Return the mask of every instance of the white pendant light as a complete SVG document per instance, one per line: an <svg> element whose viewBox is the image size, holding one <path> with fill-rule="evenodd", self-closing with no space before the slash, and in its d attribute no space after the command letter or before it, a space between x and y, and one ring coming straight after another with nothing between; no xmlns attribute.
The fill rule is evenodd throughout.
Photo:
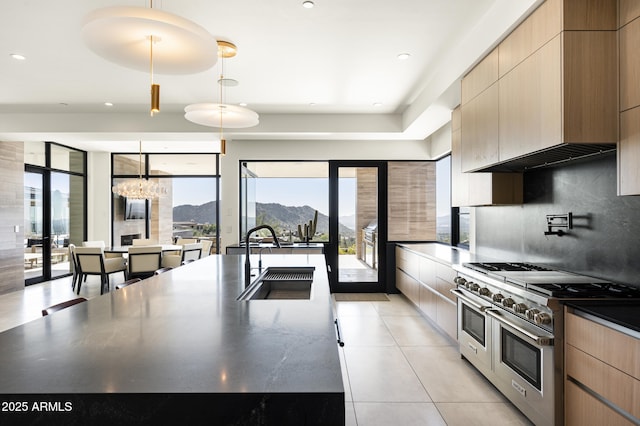
<svg viewBox="0 0 640 426"><path fill-rule="evenodd" d="M149 66L149 38L153 36L154 71L160 74L190 74L204 71L215 65L217 61L216 47L217 41L209 32L199 25L187 19L158 9L139 7L118 6L99 9L91 12L85 17L82 33L84 40L88 47L101 57L122 66L141 71L147 71Z"/></svg>
<svg viewBox="0 0 640 426"><path fill-rule="evenodd" d="M250 109L235 105L215 103L200 103L190 105L185 108L185 118L194 123L205 126L223 128L244 128L256 126L259 122L259 115Z"/></svg>
<svg viewBox="0 0 640 426"><path fill-rule="evenodd" d="M237 53L237 47L232 42L222 41L218 41L218 56L222 57L221 64L221 70L220 77L217 81L219 86L219 103L200 103L188 105L185 109L185 118L194 123L205 126L220 128L220 151L223 156L226 152L226 140L224 136L223 128L244 128L256 126L259 122L259 115L255 112L245 107L223 103L224 98L223 93L223 88L236 86L239 83L233 79L225 78L224 73L224 59L234 57Z"/></svg>

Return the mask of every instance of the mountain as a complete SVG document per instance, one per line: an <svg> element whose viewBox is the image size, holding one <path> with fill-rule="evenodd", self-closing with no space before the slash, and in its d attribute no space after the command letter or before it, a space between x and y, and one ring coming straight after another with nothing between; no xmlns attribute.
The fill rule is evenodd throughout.
<svg viewBox="0 0 640 426"><path fill-rule="evenodd" d="M193 222L203 224L207 223L214 224L216 220L216 201L212 201L198 206L187 204L173 207L173 216L174 222Z"/></svg>
<svg viewBox="0 0 640 426"><path fill-rule="evenodd" d="M256 203L256 222L266 224L284 231L290 230L297 231L298 224L303 225L314 219L315 209L307 205L300 207L286 206L276 203ZM318 212L318 218L316 230L317 233L328 234L329 230L328 216ZM349 236L354 236L354 231L341 224L339 224L340 233Z"/></svg>
<svg viewBox="0 0 640 426"><path fill-rule="evenodd" d="M315 209L309 206L296 207L292 206L286 206L276 203L256 203L256 222L260 224L267 224L282 231L297 231L297 226L307 223L314 218ZM174 222L178 222L215 223L216 213L216 202L212 201L202 205L197 206L191 205L181 205L173 208L173 214ZM328 234L328 216L318 213L318 220L316 232L321 233ZM355 232L346 226L339 224L340 233L347 236L353 236Z"/></svg>

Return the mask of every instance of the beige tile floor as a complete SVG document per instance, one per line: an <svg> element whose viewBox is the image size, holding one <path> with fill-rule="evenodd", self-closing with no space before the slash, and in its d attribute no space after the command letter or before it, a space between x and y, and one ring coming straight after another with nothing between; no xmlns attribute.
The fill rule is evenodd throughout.
<svg viewBox="0 0 640 426"><path fill-rule="evenodd" d="M529 421L466 361L461 359L455 344L435 329L431 325L408 300L401 295L389 295L390 302L335 302L344 345L340 350L346 396L346 424L350 426L425 425L492 425L531 425Z"/></svg>
<svg viewBox="0 0 640 426"><path fill-rule="evenodd" d="M461 359L455 345L432 326L403 295L389 295L389 302L336 302L336 310L345 346L339 349L342 366L346 405L346 425L351 426L474 425L531 425L528 421L467 362ZM0 296L0 332L41 317L41 310L45 307L76 297L71 288L71 278L64 278L46 283L29 286L25 290ZM80 295L87 298L99 296L99 277L90 277L83 285ZM115 275L112 279L112 288L122 278Z"/></svg>

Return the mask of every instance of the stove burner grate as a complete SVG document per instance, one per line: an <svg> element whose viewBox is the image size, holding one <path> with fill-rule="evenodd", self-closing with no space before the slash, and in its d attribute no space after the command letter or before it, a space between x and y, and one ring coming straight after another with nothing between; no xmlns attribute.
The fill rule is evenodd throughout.
<svg viewBox="0 0 640 426"><path fill-rule="evenodd" d="M542 266L527 263L515 262L474 262L472 263L467 263L462 265L480 271L494 272L507 271L551 271L547 268Z"/></svg>
<svg viewBox="0 0 640 426"><path fill-rule="evenodd" d="M569 284L551 283L538 283L528 285L527 289L532 290L550 297L563 298L593 298L597 297L604 298L640 298L640 289L614 283L573 283Z"/></svg>

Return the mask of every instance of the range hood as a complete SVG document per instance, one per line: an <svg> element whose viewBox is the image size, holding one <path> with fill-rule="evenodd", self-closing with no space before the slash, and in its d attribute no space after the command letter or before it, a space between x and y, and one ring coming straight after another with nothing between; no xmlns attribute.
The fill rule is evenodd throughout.
<svg viewBox="0 0 640 426"><path fill-rule="evenodd" d="M519 157L508 160L482 169L474 170L474 172L522 172L538 168L555 166L579 160L589 159L589 158L616 151L616 143L606 143L604 144L562 144Z"/></svg>

